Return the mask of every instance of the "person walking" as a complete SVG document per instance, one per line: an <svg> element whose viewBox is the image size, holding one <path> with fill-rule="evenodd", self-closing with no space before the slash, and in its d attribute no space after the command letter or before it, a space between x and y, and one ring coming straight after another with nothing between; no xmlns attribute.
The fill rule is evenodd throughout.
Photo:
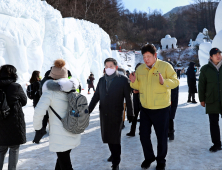
<svg viewBox="0 0 222 170"><path fill-rule="evenodd" d="M181 71L181 77L184 77L185 79L185 69L184 67Z"/></svg>
<svg viewBox="0 0 222 170"><path fill-rule="evenodd" d="M17 70L14 66L10 65L4 65L0 67L0 88L5 94L7 103L10 108L10 110L9 115L5 118L2 117L2 111L0 114L0 170L2 170L3 169L4 159L9 148L8 169L9 170L16 170L16 168L19 156L19 151L20 145L26 143L26 126L24 118L24 114L22 108L22 107L26 105L27 101L27 97L22 88L21 85L17 84L16 82L18 77L16 71L17 73Z"/></svg>
<svg viewBox="0 0 222 170"><path fill-rule="evenodd" d="M142 106L141 105L139 97L139 91L137 90L133 90L133 104L134 114L135 116L133 120L131 125L131 129L129 133L125 134L128 136L133 137L135 136L137 121L138 116ZM137 69L142 63L138 63L135 68L135 72Z"/></svg>
<svg viewBox="0 0 222 170"><path fill-rule="evenodd" d="M206 109L206 114L209 114L210 130L211 138L213 145L209 150L212 152L216 152L221 149L220 129L219 124L219 116L222 112L222 91L221 93L222 87L222 60L221 51L217 48L212 48L210 52L210 58L208 64L204 65L201 69L200 74L198 88L199 101L200 101L202 106L207 108Z"/></svg>
<svg viewBox="0 0 222 170"><path fill-rule="evenodd" d="M41 81L40 76L40 72L38 71L33 71L32 76L30 80L31 81L29 81L33 88L32 88L34 93L33 104L34 108L35 108L42 94Z"/></svg>
<svg viewBox="0 0 222 170"><path fill-rule="evenodd" d="M171 100L170 96L171 94L171 89L176 88L179 84L176 73L173 68L169 63L157 59L157 55L155 45L148 44L143 46L141 50L143 57L145 63L143 64L137 69L135 74L133 73L130 75L131 85L132 88L138 90L140 94L140 99L142 107L140 114L140 139L143 149L145 159L141 165L141 167L146 169L149 168L152 162L157 161L156 170L165 170L166 162L165 158L167 154L167 141L168 137L169 117L170 108ZM154 126L158 142L157 157L154 154L154 153L151 141L151 127Z"/></svg>
<svg viewBox="0 0 222 170"><path fill-rule="evenodd" d="M196 80L195 64L194 62L190 62L188 69L186 75L187 73L187 79L189 91L188 89L188 101L186 102L190 103L191 102L195 104L196 103L197 103L195 99L195 93L197 93ZM192 97L192 101L191 99Z"/></svg>
<svg viewBox="0 0 222 170"><path fill-rule="evenodd" d="M90 75L87 81L88 85L88 94L90 94L90 89L93 88L93 90L95 93L94 82L95 79L93 74L90 74Z"/></svg>
<svg viewBox="0 0 222 170"><path fill-rule="evenodd" d="M51 70L49 75L50 79L45 82L43 86L43 93L35 109L33 120L33 125L36 131L42 129L42 122L43 118L48 110L49 118L50 129L49 136L49 150L52 152L56 152L57 156L57 161L55 166L55 170L73 170L70 158L70 154L71 150L80 145L81 135L79 134L73 134L65 130L62 123L49 107L51 106L59 115L60 117L64 117L67 113L68 103L67 93L74 89L78 88L78 81L72 78L68 80L68 72L65 66L65 60L59 59L54 62L54 65Z"/></svg>
<svg viewBox="0 0 222 170"><path fill-rule="evenodd" d="M102 77L99 80L96 91L89 105L89 112L91 113L94 109L98 102L100 101L100 107L99 105L100 113L100 121L102 137L103 143L108 143L111 154L110 158L108 160L112 160L112 170L119 170L119 166L121 159L121 134L123 123L123 113L124 99L126 100L127 114L128 122L132 122L134 116L133 112L131 96L130 97L131 89L128 80L125 76L118 74L117 70L118 68L116 59L111 58L107 58L104 63L105 69L106 74Z"/></svg>

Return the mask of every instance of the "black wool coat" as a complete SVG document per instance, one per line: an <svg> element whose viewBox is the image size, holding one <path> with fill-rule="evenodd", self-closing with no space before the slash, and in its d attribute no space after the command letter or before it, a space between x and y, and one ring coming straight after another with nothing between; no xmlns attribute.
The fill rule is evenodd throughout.
<svg viewBox="0 0 222 170"><path fill-rule="evenodd" d="M33 100L33 106L36 107L36 105L37 105L40 98L42 94L42 91L41 82L39 81L35 82L33 84L33 89L35 93Z"/></svg>
<svg viewBox="0 0 222 170"><path fill-rule="evenodd" d="M91 101L89 106L89 110L93 110L99 101L100 101L99 110L100 108L100 119L101 129L102 139L104 143L115 144L120 144L121 142L121 135L123 120L124 99L125 97L127 109L127 116L134 116L132 103L131 94L130 96L131 90L130 85L127 78L126 77L121 75L117 75L113 80L110 85L108 92L106 90L106 82L105 77L100 78L99 82L98 83L96 91Z"/></svg>
<svg viewBox="0 0 222 170"><path fill-rule="evenodd" d="M187 80L189 89L189 93L197 93L196 79L196 75L194 66L195 64L194 62L190 62L187 72Z"/></svg>
<svg viewBox="0 0 222 170"><path fill-rule="evenodd" d="M22 111L22 106L25 106L27 102L27 98L21 86L13 81L14 80L6 79L2 79L1 77L0 82L0 88L3 89L6 94L6 96L7 102L10 108L10 113L7 118L2 120L0 118L0 146L9 146L18 145L26 143L26 127L23 110Z"/></svg>

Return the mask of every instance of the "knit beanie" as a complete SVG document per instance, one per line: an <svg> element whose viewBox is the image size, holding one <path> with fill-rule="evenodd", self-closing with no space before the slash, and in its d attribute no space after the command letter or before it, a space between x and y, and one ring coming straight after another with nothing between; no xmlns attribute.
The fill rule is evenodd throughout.
<svg viewBox="0 0 222 170"><path fill-rule="evenodd" d="M48 75L54 79L68 78L68 71L65 66L65 61L62 59L57 59L56 61L55 59L54 66L52 68L50 74Z"/></svg>

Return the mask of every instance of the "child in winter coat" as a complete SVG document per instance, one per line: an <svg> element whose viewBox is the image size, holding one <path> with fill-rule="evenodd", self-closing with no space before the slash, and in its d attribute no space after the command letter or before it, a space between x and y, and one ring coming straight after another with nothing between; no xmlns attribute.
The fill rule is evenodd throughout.
<svg viewBox="0 0 222 170"><path fill-rule="evenodd" d="M49 107L51 106L62 118L66 115L67 111L68 105L67 93L65 93L77 88L79 84L77 80L72 78L68 80L68 72L65 66L65 61L61 59L54 61L54 67L52 67L50 74L51 80L46 81L43 86L43 94L35 109L35 112L33 120L34 129L38 130L42 128L42 120L47 110L49 114L50 133L49 131L49 150L56 153L58 158L56 164L55 169L73 170L70 158L70 154L71 150L78 146L80 144L81 134L73 134L69 132L64 129L62 123L56 116Z"/></svg>

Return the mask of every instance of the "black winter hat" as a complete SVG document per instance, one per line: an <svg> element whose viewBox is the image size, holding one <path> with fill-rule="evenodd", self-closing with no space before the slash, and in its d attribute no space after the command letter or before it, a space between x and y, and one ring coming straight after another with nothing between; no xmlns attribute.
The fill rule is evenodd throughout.
<svg viewBox="0 0 222 170"><path fill-rule="evenodd" d="M210 54L211 58L214 54L221 53L222 53L218 48L212 48L210 51Z"/></svg>

